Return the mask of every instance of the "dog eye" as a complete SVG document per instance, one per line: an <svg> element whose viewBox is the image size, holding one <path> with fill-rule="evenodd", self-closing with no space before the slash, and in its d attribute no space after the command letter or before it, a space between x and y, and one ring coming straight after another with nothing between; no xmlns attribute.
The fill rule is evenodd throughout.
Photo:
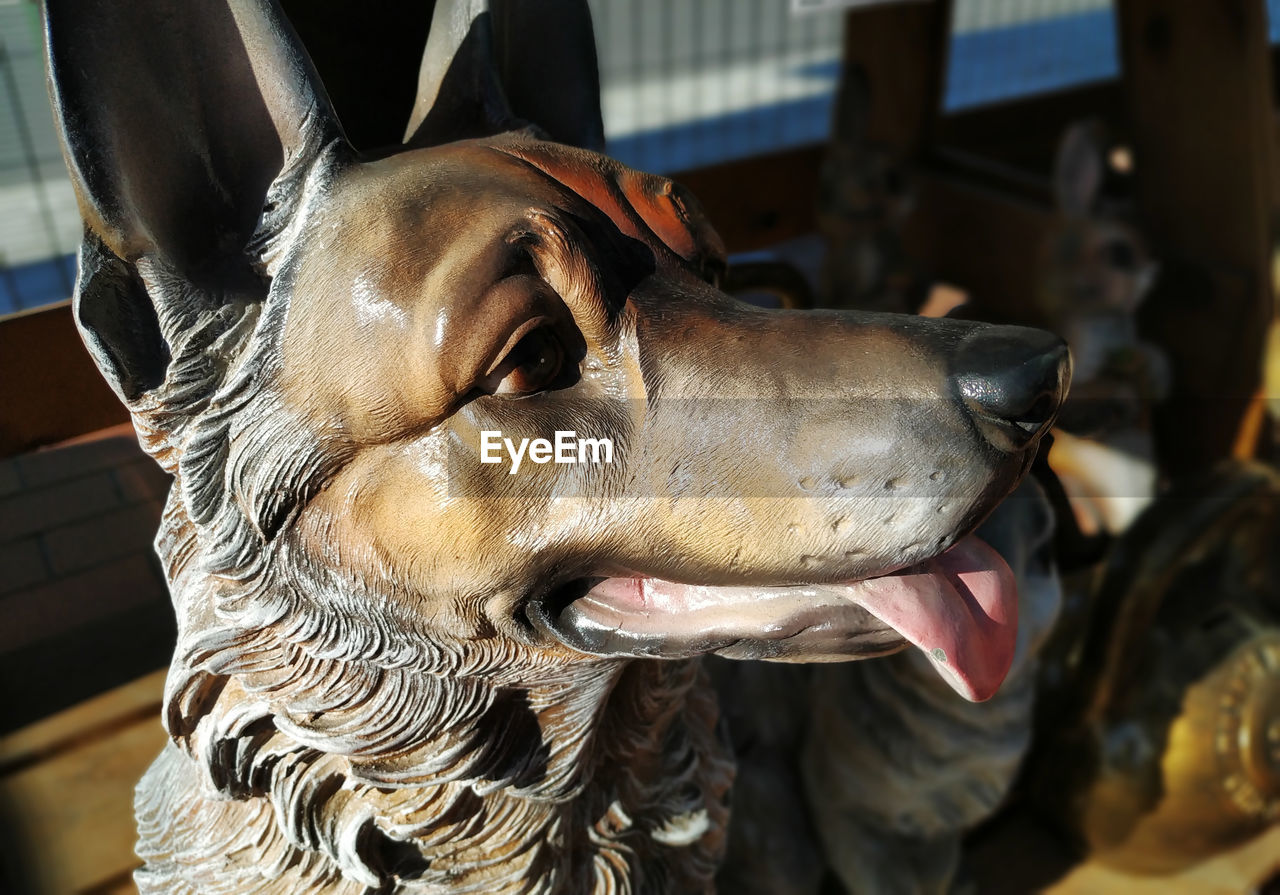
<svg viewBox="0 0 1280 895"><path fill-rule="evenodd" d="M564 362L565 352L562 344L549 327L544 326L531 331L518 342L500 365L505 374L494 391L495 395L521 396L528 395L544 390L556 380L560 373Z"/></svg>

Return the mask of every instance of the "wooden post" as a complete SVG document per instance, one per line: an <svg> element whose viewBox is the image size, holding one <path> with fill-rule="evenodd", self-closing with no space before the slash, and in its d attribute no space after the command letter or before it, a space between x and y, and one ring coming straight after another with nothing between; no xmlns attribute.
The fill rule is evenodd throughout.
<svg viewBox="0 0 1280 895"><path fill-rule="evenodd" d="M952 6L951 0L933 0L852 9L846 14L843 56L846 73L851 63L863 66L871 86L871 102L867 136L872 141L910 159L918 158L927 149L934 126L939 116L945 70Z"/></svg>
<svg viewBox="0 0 1280 895"><path fill-rule="evenodd" d="M928 285L927 278L903 250L901 228L910 207L913 190L910 173L928 149L938 116L950 19L950 0L936 0L852 9L845 18L841 81L837 90L830 142L823 168L819 218L827 250L820 279L819 302L832 307L911 312L923 303Z"/></svg>
<svg viewBox="0 0 1280 895"><path fill-rule="evenodd" d="M1220 0L1192 3L1179 0L1118 0L1118 18L1123 70L1133 136L1141 220L1166 268L1143 313L1149 333L1171 356L1175 381L1170 401L1156 413L1157 449L1163 470L1172 476L1191 474L1228 455L1260 381L1264 338L1273 313L1271 274L1273 106L1265 0Z"/></svg>

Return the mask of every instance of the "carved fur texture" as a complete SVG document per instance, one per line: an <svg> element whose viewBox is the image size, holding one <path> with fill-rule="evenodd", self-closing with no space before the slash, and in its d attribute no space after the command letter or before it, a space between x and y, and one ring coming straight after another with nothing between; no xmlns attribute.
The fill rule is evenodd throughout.
<svg viewBox="0 0 1280 895"><path fill-rule="evenodd" d="M277 403L273 383L283 309L269 301L238 320L214 319L186 326L168 382L133 409L147 445L176 476L157 543L170 582L181 635L166 695L166 724L174 742L138 787L139 853L148 863L136 878L142 893L320 891L651 893L707 891L722 849L733 762L716 732L716 704L698 662L557 659L497 638L443 640L392 597L394 581L349 575L340 556L314 556L292 525L305 498L320 488L336 457ZM183 397L182 383L207 377L212 370L226 377L200 415L171 408ZM239 375L216 364L220 347L238 335Z"/></svg>

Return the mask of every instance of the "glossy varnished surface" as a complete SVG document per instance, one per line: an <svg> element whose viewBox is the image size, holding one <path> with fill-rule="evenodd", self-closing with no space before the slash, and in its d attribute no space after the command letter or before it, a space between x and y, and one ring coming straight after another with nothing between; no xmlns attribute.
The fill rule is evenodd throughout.
<svg viewBox="0 0 1280 895"><path fill-rule="evenodd" d="M175 479L157 541L180 626L163 709L170 743L138 788L141 891L269 890L707 893L726 845L733 760L717 728L719 709L697 655L713 648L676 612L642 646L624 624L608 643L587 638L567 608L597 578L660 578L727 600L728 586L812 585L848 591L867 578L920 567L970 533L1020 481L1064 394L1069 367L1061 343L1041 332L908 317L761 311L719 291L724 249L688 192L584 149L598 142L596 97L554 87L592 59L587 46L563 60L559 42L520 44L520 4L438 3L419 83L419 114L402 150L363 156L352 149L287 21L269 0L223 0L181 6L142 1L125 5L48 4L50 67L56 111L87 229L74 314L93 357L132 413L142 444ZM614 439L616 461L583 469L534 464L519 476L478 462L480 432L543 435L562 428ZM733 645L737 657L830 658L821 623L797 625L784 653L766 640L783 620L765 615ZM583 3L552 6L570 43L590 33ZM1016 602L999 560L998 626L1012 645ZM830 612L868 623L851 597ZM846 658L864 655L858 633L846 630ZM924 607L907 608L921 630L936 622ZM523 90L530 77L549 78L546 92Z"/></svg>

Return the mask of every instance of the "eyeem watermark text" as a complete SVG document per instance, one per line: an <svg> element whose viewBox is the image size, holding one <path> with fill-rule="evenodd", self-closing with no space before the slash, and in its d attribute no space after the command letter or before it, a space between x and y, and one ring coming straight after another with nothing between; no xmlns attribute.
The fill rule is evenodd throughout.
<svg viewBox="0 0 1280 895"><path fill-rule="evenodd" d="M559 464L611 464L613 460L613 441L609 438L578 438L575 430L556 430L554 440L521 438L517 445L512 439L503 436L501 430L482 430L480 434L480 458L482 464L497 464L502 462L504 448L509 460L509 475L517 473L525 457L537 465L552 462Z"/></svg>

